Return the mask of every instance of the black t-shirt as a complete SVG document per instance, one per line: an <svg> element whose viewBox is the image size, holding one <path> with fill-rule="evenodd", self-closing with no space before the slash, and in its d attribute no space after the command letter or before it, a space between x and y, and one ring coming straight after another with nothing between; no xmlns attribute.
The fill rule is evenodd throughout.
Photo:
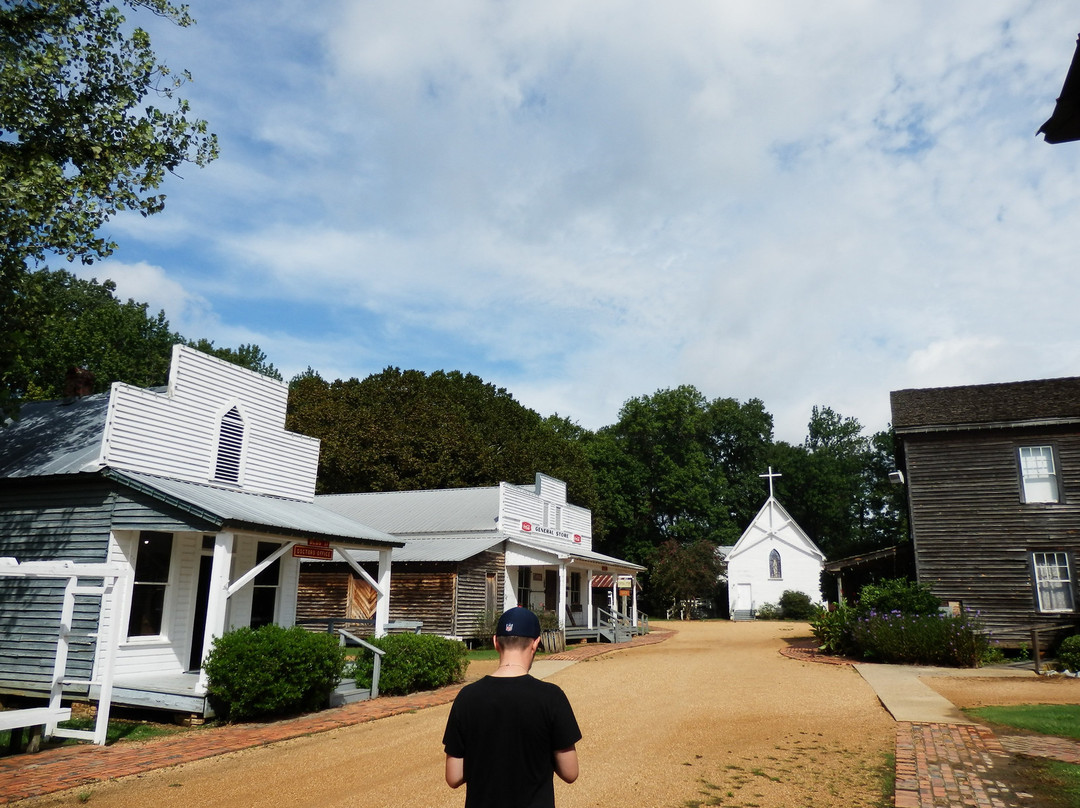
<svg viewBox="0 0 1080 808"><path fill-rule="evenodd" d="M514 677L486 677L463 688L454 701L443 737L446 755L463 758L467 792L465 808L554 808L553 753L572 747L582 737L568 699L558 686L526 675Z"/></svg>

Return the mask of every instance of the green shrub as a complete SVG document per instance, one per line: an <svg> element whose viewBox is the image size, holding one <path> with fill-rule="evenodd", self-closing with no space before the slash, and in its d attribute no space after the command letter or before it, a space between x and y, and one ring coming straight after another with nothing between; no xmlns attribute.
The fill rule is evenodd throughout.
<svg viewBox="0 0 1080 808"><path fill-rule="evenodd" d="M809 620L814 617L820 608L814 604L809 595L799 591L787 590L782 595L779 602L779 606L784 619L797 620Z"/></svg>
<svg viewBox="0 0 1080 808"><path fill-rule="evenodd" d="M820 650L825 653L844 656L851 655L858 655L858 649L855 644L852 627L856 618L856 611L850 607L841 604L834 611L822 610L810 620L812 634L818 639Z"/></svg>
<svg viewBox="0 0 1080 808"><path fill-rule="evenodd" d="M395 634L366 641L386 652L382 657L379 692L389 695L403 695L418 691L435 689L463 680L468 664L468 650L464 643L429 634ZM363 653L357 660L355 668L357 687L371 688L374 662L372 653Z"/></svg>
<svg viewBox="0 0 1080 808"><path fill-rule="evenodd" d="M1058 659L1065 668L1074 672L1080 672L1080 635L1074 635L1065 639L1061 644L1058 650L1057 655Z"/></svg>
<svg viewBox="0 0 1080 808"><path fill-rule="evenodd" d="M759 605L755 611L754 615L756 619L765 620L778 620L782 619L783 615L781 607L777 604L768 603L764 603Z"/></svg>
<svg viewBox="0 0 1080 808"><path fill-rule="evenodd" d="M978 618L966 612L956 615L939 613L933 614L871 613L864 615L860 614L851 624L852 641L862 657L886 663L936 665L960 667L977 667L990 654L990 642Z"/></svg>
<svg viewBox="0 0 1080 808"><path fill-rule="evenodd" d="M215 639L204 665L208 680L207 697L215 712L225 720L241 720L290 714L320 709L328 703L329 695L340 681L345 665L345 652L335 635L309 632L298 626L290 628L269 624L256 629L240 628Z"/></svg>
<svg viewBox="0 0 1080 808"><path fill-rule="evenodd" d="M931 591L929 586L905 579L887 579L874 584L868 584L861 590L858 609L861 613L875 612L879 614L897 612L907 615L934 615L939 611L940 601Z"/></svg>

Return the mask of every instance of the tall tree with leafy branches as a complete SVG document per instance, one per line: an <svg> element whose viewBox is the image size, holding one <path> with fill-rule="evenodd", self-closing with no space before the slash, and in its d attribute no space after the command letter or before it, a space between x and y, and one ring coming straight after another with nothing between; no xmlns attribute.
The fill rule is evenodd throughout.
<svg viewBox="0 0 1080 808"><path fill-rule="evenodd" d="M158 191L167 174L186 164L204 165L217 156L217 141L205 122L190 116L188 103L175 93L189 77L158 60L145 29L129 26L119 8L102 0L0 0L0 321L0 410L12 412L17 400L10 376L19 355L33 337L28 329L33 290L23 288L29 271L57 257L89 264L112 253L117 246L101 229L117 212L136 211L145 216L162 211L166 197ZM194 22L186 8L163 0L123 0L129 9L152 13L185 28Z"/></svg>

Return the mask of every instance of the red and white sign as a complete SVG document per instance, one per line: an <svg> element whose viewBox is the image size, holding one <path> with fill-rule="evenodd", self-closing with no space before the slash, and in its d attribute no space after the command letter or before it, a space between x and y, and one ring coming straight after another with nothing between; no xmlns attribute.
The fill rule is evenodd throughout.
<svg viewBox="0 0 1080 808"><path fill-rule="evenodd" d="M296 545L292 549L292 556L299 558L304 558L322 560L333 560L333 550L328 547Z"/></svg>
<svg viewBox="0 0 1080 808"><path fill-rule="evenodd" d="M526 521L522 521L521 528L523 532L532 532L532 524Z"/></svg>
<svg viewBox="0 0 1080 808"><path fill-rule="evenodd" d="M582 542L582 538L580 534L574 534L573 537L573 542L579 544Z"/></svg>

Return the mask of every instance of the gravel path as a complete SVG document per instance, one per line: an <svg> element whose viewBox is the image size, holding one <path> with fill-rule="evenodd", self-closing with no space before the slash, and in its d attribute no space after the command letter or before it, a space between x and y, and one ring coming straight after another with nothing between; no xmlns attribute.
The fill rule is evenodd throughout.
<svg viewBox="0 0 1080 808"><path fill-rule="evenodd" d="M570 666L549 678L567 691L585 736L578 748L583 773L575 785L555 784L559 808L634 806L682 808L696 804L766 808L875 806L882 804L881 777L894 744L895 726L867 684L850 666L822 665L785 658L777 652L788 640L809 635L804 624L776 623L670 623L677 633L664 643L605 654ZM444 705L88 787L94 808L172 805L231 808L272 805L365 806L462 806L465 790L452 791L442 782L443 756L440 741L449 706ZM80 805L75 792L19 802L19 806Z"/></svg>

